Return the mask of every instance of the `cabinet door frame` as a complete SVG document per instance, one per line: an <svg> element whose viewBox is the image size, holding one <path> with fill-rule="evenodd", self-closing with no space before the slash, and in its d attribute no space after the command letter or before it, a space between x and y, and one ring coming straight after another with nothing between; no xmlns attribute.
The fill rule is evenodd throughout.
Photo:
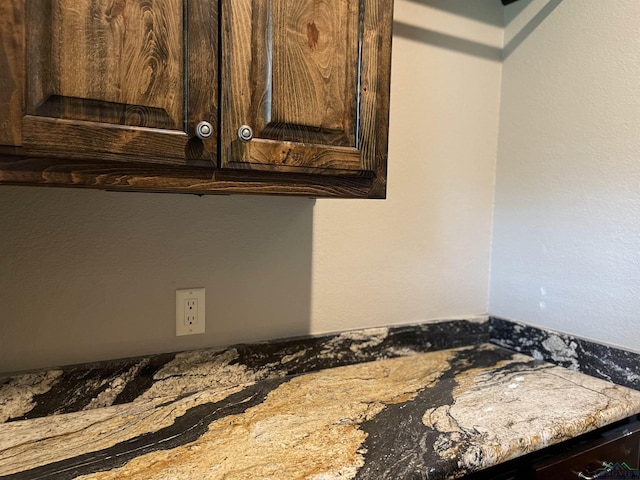
<svg viewBox="0 0 640 480"><path fill-rule="evenodd" d="M314 143L305 141L267 139L256 136L248 142L241 141L237 134L239 126L249 123L262 113L258 104L265 95L250 71L256 68L256 60L252 58L253 52L245 47L256 44L254 36L264 34L259 26L264 20L264 11L274 0L221 0L221 35L222 43L221 66L221 168L306 173L325 175L355 175L363 177L374 177L381 186L386 175L391 34L393 0L347 0L358 7L357 71L354 75L357 99L353 146ZM238 31L238 25L243 25L246 30Z"/></svg>
<svg viewBox="0 0 640 480"><path fill-rule="evenodd" d="M199 121L209 121L216 133L218 124L217 109L218 85L217 79L218 11L216 1L183 1L178 12L179 24L174 30L170 42L182 42L175 50L179 52L177 105L180 109L165 126L152 120L150 126L120 123L115 118L132 110L135 117L138 106L124 103L112 103L87 98L59 97L60 107L46 103L57 90L55 84L61 80L53 77L47 63L55 61L51 48L47 47L53 34L48 24L54 3L50 0L28 0L24 7L26 40L24 50L26 76L24 89L21 144L26 154L36 156L54 156L75 159L83 158L147 162L161 164L212 168L217 160L217 134L203 140L194 137L195 127ZM84 109L96 112L114 110L105 118L73 118L73 112ZM151 27L164 32L164 24ZM149 62L163 62L162 58L150 58ZM160 8L160 2L150 6ZM157 34L154 29L147 34Z"/></svg>

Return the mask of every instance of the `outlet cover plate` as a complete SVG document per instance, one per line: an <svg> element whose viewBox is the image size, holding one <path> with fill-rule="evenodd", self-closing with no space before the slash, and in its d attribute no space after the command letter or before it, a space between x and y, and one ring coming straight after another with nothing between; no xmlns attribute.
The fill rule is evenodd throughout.
<svg viewBox="0 0 640 480"><path fill-rule="evenodd" d="M205 333L205 288L191 288L189 289L180 289L176 290L176 336L199 334Z"/></svg>

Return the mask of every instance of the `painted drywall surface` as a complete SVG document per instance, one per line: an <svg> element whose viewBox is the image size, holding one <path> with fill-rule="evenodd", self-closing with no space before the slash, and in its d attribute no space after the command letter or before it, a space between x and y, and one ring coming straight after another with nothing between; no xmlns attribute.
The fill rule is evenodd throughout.
<svg viewBox="0 0 640 480"><path fill-rule="evenodd" d="M640 309L640 3L627 0L536 0L506 7L505 57L503 71L490 301L490 313L639 351L640 341L639 315Z"/></svg>
<svg viewBox="0 0 640 480"><path fill-rule="evenodd" d="M310 294L313 200L266 197L204 197L173 195L126 194L83 190L1 187L0 192L0 272L0 366L4 371L130 356L150 352L173 351L264 338L303 334L308 331ZM206 287L207 334L175 338L175 288Z"/></svg>
<svg viewBox="0 0 640 480"><path fill-rule="evenodd" d="M436 318L455 317L486 312L490 237L497 141L500 71L499 56L503 38L501 2L456 0L396 0L393 48L388 198L384 201L318 200L314 211L312 325L313 331L334 331L346 328L423 321Z"/></svg>
<svg viewBox="0 0 640 480"><path fill-rule="evenodd" d="M396 0L397 32L394 37L388 200L382 201L260 197L205 197L0 186L0 372L307 334L479 314L487 311L492 198L497 139L502 7L494 0ZM207 288L207 331L204 336L174 337L174 290L187 287Z"/></svg>

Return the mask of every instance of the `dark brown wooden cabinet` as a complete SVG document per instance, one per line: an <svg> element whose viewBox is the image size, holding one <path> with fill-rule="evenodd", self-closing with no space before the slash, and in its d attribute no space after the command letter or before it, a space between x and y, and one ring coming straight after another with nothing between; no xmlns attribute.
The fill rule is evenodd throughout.
<svg viewBox="0 0 640 480"><path fill-rule="evenodd" d="M203 141L194 149L190 143L196 125L201 121L217 123L217 33L217 11L215 4L206 1L192 2L177 0L133 1L95 0L30 0L14 3L14 15L19 15L25 41L14 44L13 71L24 69L23 89L17 84L23 108L12 110L11 122L17 130L13 143L22 147L26 155L45 155L53 157L137 161L165 164L210 166L216 162L217 150L215 135Z"/></svg>
<svg viewBox="0 0 640 480"><path fill-rule="evenodd" d="M181 0L5 0L0 5L0 183L83 186L111 189L205 193L266 193L352 197L385 197L392 0Z"/></svg>
<svg viewBox="0 0 640 480"><path fill-rule="evenodd" d="M584 442L560 454L533 464L536 480L572 480L577 478L586 479L595 479L640 478L640 426L640 422L636 421L625 425L605 431L597 438L589 442Z"/></svg>

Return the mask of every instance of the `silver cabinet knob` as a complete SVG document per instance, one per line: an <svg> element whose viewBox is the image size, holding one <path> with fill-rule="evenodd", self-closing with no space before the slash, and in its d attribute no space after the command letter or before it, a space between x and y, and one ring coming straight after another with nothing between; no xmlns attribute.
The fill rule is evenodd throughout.
<svg viewBox="0 0 640 480"><path fill-rule="evenodd" d="M213 127L209 122L205 121L200 121L197 125L195 129L196 136L201 139L206 139L212 136L213 132Z"/></svg>
<svg viewBox="0 0 640 480"><path fill-rule="evenodd" d="M238 130L237 134L239 139L244 142L246 142L250 141L253 137L253 131L251 127L247 125L242 125Z"/></svg>

